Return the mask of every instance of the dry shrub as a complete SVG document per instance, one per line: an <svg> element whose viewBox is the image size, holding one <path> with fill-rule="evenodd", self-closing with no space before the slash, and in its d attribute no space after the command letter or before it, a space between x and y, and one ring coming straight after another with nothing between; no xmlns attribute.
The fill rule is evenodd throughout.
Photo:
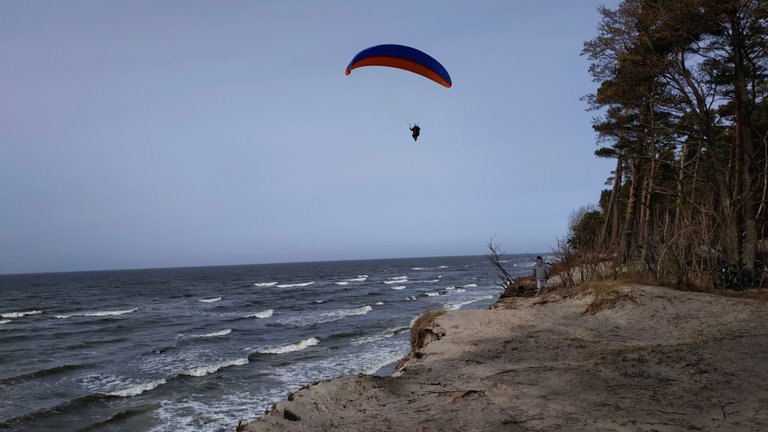
<svg viewBox="0 0 768 432"><path fill-rule="evenodd" d="M631 302L636 303L635 299L629 294L622 292L618 289L621 284L621 281L609 280L593 281L584 284L580 292L583 295L593 295L593 300L582 313L586 315L594 315L602 311L615 308L619 305L626 302Z"/></svg>
<svg viewBox="0 0 768 432"><path fill-rule="evenodd" d="M442 309L438 310L429 310L425 312L417 318L411 328L410 338L411 348L413 352L417 351L424 347L428 343L433 340L439 338L430 328L433 322L440 316L446 313L446 310Z"/></svg>

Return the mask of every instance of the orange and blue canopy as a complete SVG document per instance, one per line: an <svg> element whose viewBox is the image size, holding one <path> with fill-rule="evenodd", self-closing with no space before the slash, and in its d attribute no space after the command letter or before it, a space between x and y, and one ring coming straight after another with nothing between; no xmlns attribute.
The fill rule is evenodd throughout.
<svg viewBox="0 0 768 432"><path fill-rule="evenodd" d="M356 54L345 70L345 74L349 75L353 69L366 66L383 66L401 69L421 75L448 88L452 87L452 82L450 76L447 71L439 62L429 55L419 50L407 46L391 44L387 44L370 47Z"/></svg>

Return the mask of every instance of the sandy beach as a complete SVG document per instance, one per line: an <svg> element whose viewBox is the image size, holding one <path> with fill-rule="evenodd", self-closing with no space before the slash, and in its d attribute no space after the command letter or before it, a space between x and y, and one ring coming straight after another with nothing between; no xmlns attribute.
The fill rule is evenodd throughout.
<svg viewBox="0 0 768 432"><path fill-rule="evenodd" d="M247 431L691 431L768 431L768 309L764 302L617 282L588 283L574 291L555 290L537 297L501 299L491 310L453 310L437 318L429 328L433 340L402 363L393 376L346 376L308 386L275 405L265 416L238 428Z"/></svg>

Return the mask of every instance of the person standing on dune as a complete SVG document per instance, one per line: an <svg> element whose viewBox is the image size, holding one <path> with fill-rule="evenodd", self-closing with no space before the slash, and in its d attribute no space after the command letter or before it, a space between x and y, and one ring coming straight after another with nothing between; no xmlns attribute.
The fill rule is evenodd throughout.
<svg viewBox="0 0 768 432"><path fill-rule="evenodd" d="M544 262L541 256L537 256L535 261L533 273L536 279L537 286L536 291L537 295L541 290L542 288L546 287L549 276L549 269L548 265Z"/></svg>

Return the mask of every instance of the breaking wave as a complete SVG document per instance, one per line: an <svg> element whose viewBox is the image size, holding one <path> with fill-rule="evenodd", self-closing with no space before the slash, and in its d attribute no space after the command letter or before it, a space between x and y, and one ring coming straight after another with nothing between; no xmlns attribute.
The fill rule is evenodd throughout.
<svg viewBox="0 0 768 432"><path fill-rule="evenodd" d="M263 349L258 351L259 353L266 354L281 354L293 352L303 350L311 346L317 345L319 342L319 340L313 337L308 338L291 344L270 348Z"/></svg>
<svg viewBox="0 0 768 432"><path fill-rule="evenodd" d="M217 302L222 300L222 297L214 297L216 298L201 299L197 300L200 302L205 303L210 303Z"/></svg>
<svg viewBox="0 0 768 432"><path fill-rule="evenodd" d="M279 288L285 288L304 287L309 286L315 283L314 281L310 281L310 282L299 283L289 284L281 284L275 285Z"/></svg>
<svg viewBox="0 0 768 432"><path fill-rule="evenodd" d="M30 315L35 315L42 314L42 310L31 310L33 311L15 312L0 313L0 318L19 318Z"/></svg>
<svg viewBox="0 0 768 432"><path fill-rule="evenodd" d="M134 309L111 311L83 312L64 315L55 315L55 318L60 319L66 319L74 317L101 317L118 316L127 314L132 313L138 310L138 308L132 308Z"/></svg>
<svg viewBox="0 0 768 432"><path fill-rule="evenodd" d="M137 396L143 393L154 389L161 385L166 384L166 379L160 379L147 383L137 384L122 390L110 392L102 393L106 396L123 397L130 397Z"/></svg>
<svg viewBox="0 0 768 432"><path fill-rule="evenodd" d="M408 277L406 276L401 276L397 277L393 277L383 282L388 285L395 284L400 284L408 282Z"/></svg>
<svg viewBox="0 0 768 432"><path fill-rule="evenodd" d="M200 377L208 375L216 372L224 368L234 366L240 366L249 363L248 358L241 358L235 360L197 367L184 372L180 375L184 375L196 377Z"/></svg>
<svg viewBox="0 0 768 432"><path fill-rule="evenodd" d="M227 329L221 331L204 334L186 335L182 334L178 334L177 337L178 339L185 338L191 339L208 338L226 336L232 332L232 329Z"/></svg>
<svg viewBox="0 0 768 432"><path fill-rule="evenodd" d="M253 313L254 314L245 315L244 318L255 318L262 319L271 317L273 315L274 311L273 309L269 309L264 311Z"/></svg>

